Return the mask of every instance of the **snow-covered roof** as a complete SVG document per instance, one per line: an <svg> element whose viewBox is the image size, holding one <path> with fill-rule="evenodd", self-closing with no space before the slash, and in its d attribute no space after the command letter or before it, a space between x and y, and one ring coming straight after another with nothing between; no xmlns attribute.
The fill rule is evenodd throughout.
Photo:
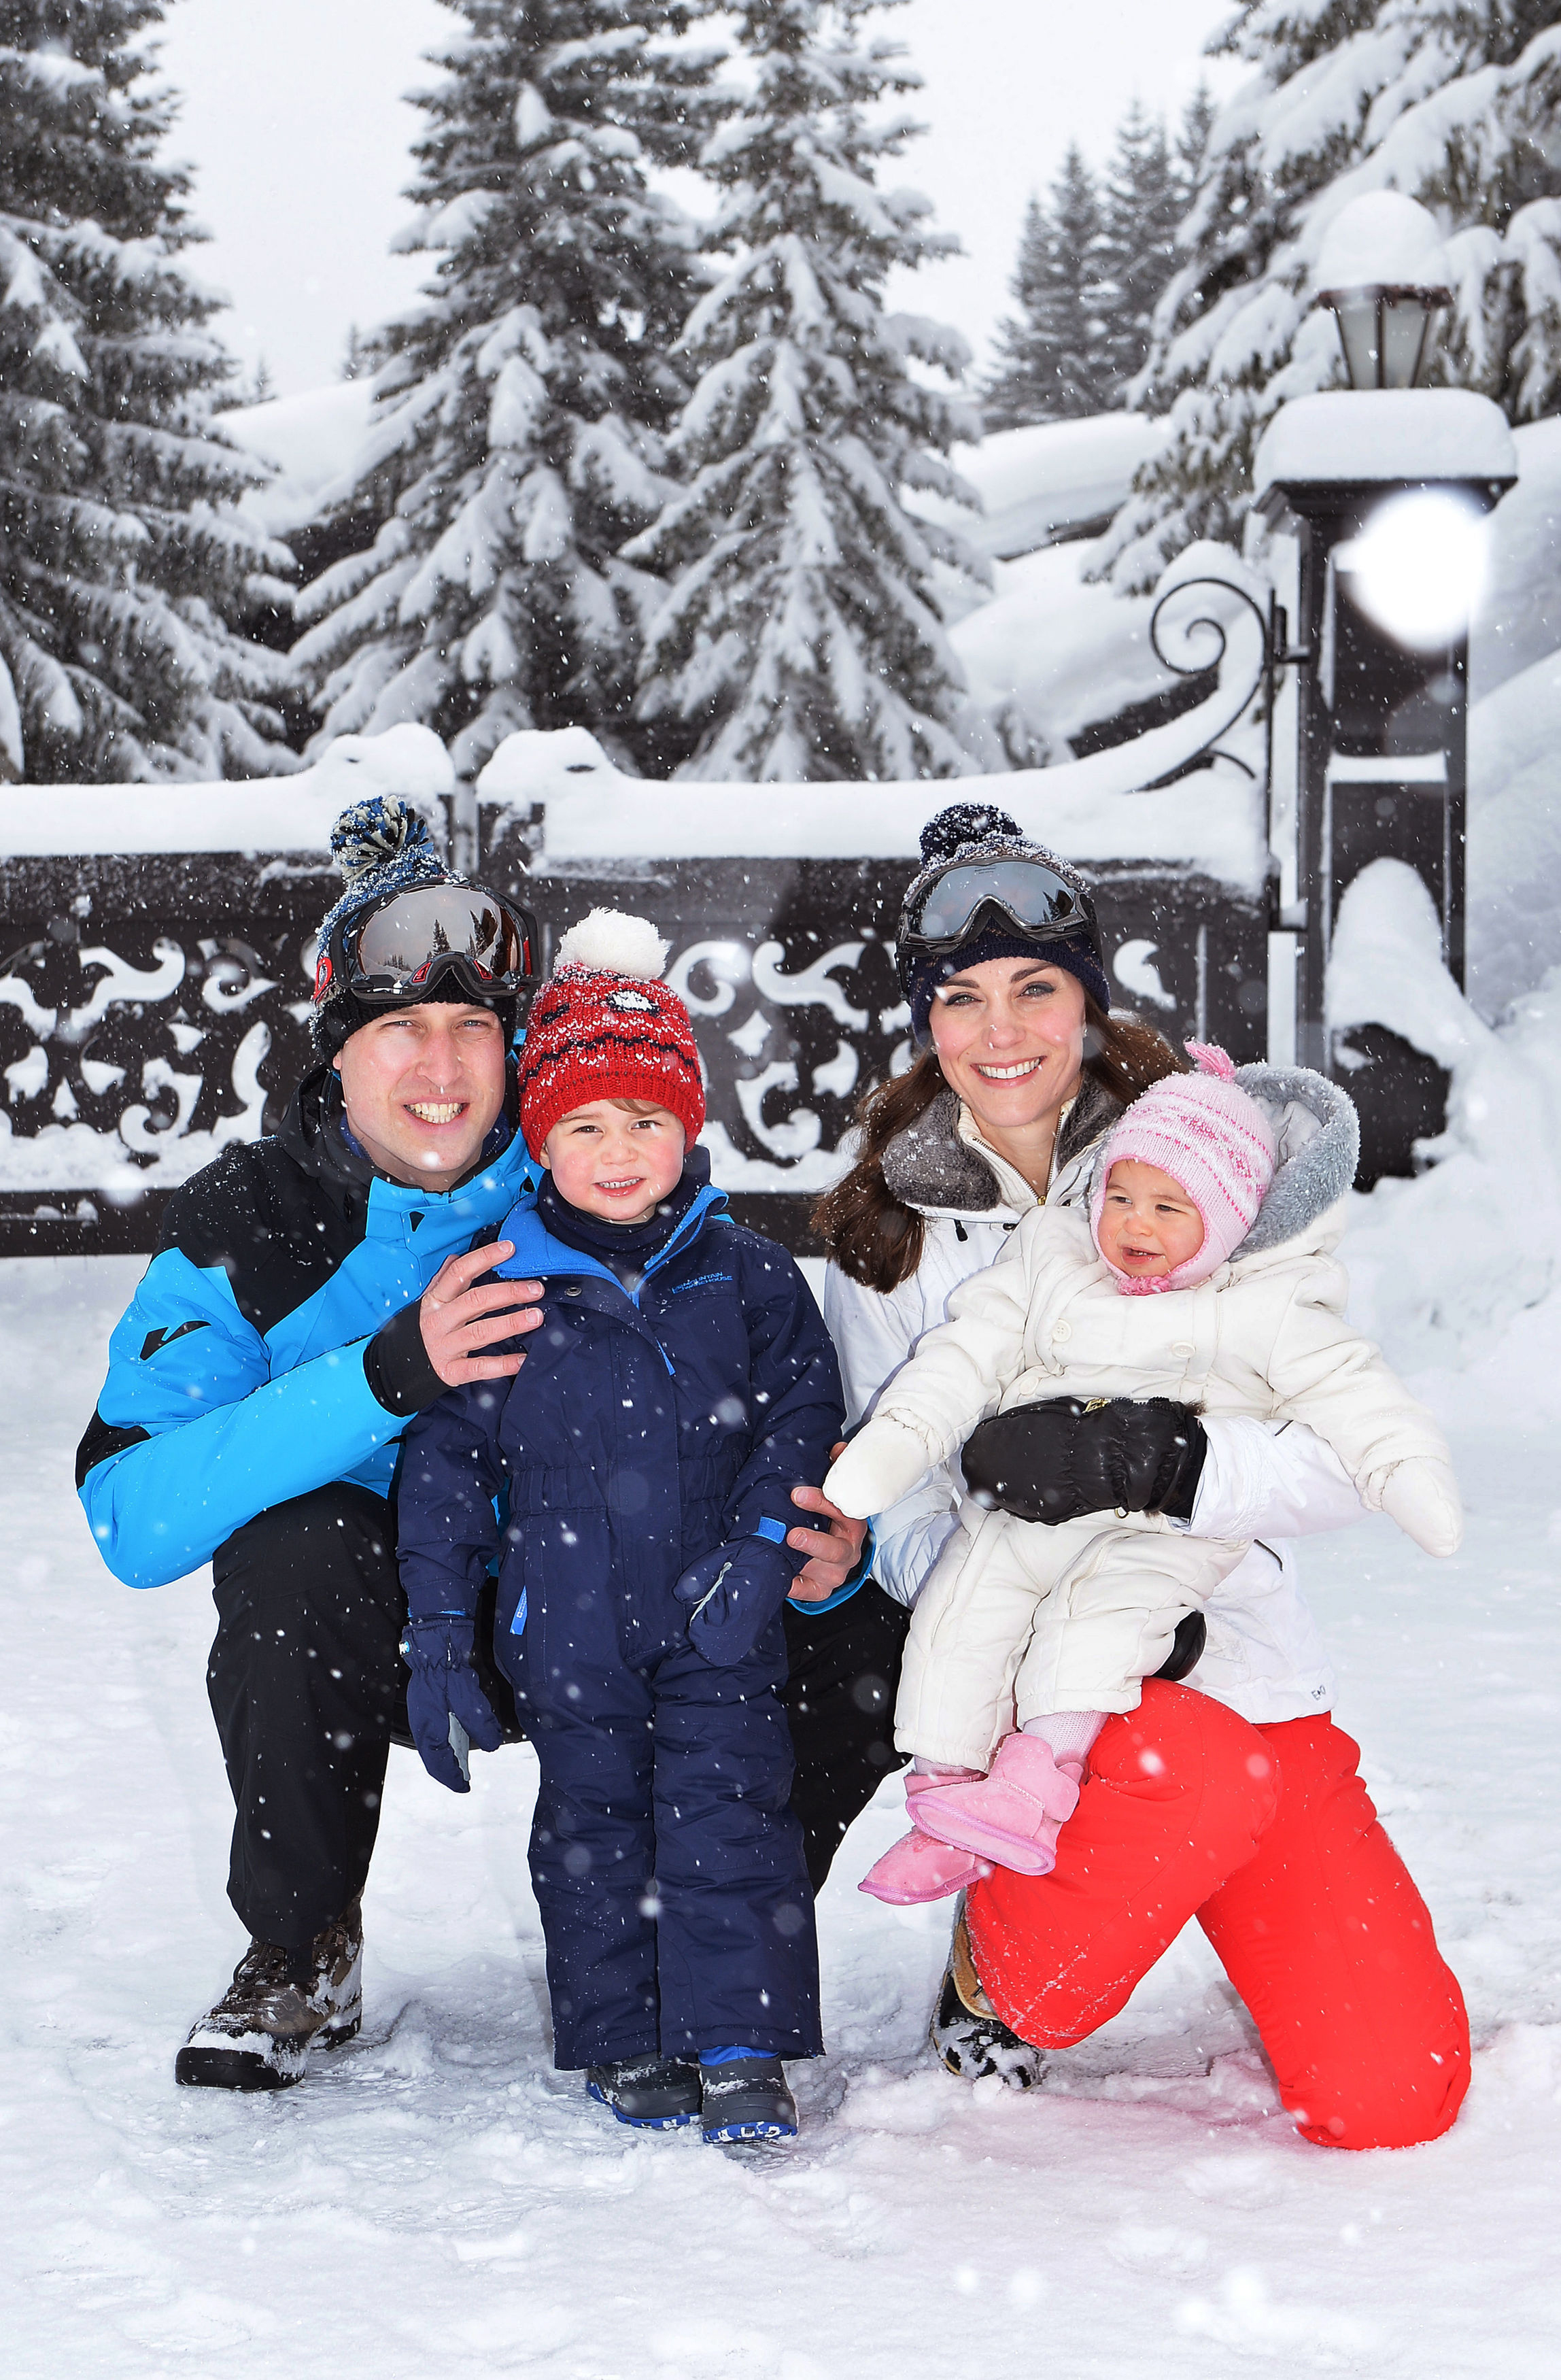
<svg viewBox="0 0 1561 2380"><path fill-rule="evenodd" d="M224 412L217 418L221 429L249 452L278 467L279 478L247 500L271 534L283 536L314 518L321 492L349 471L367 431L373 386L368 377Z"/></svg>
<svg viewBox="0 0 1561 2380"><path fill-rule="evenodd" d="M1254 492L1259 498L1274 486L1433 480L1513 480L1519 468L1511 430L1497 405L1471 390L1326 391L1297 397L1280 407L1259 444L1253 467Z"/></svg>
<svg viewBox="0 0 1561 2380"><path fill-rule="evenodd" d="M980 517L940 497L920 493L908 500L908 507L957 530L986 554L1003 561L1034 552L1062 535L1110 516L1126 496L1135 471L1164 444L1168 425L1131 412L1114 412L1074 420L1032 425L991 434L976 446L956 446L950 456L953 467L982 496L986 511Z"/></svg>
<svg viewBox="0 0 1561 2380"><path fill-rule="evenodd" d="M504 740L477 782L479 797L527 813L538 803L544 809L538 870L569 872L601 866L708 858L917 858L920 828L934 809L980 785L1011 813L1024 832L1079 863L1144 862L1204 872L1234 889L1254 893L1264 880L1262 798L1251 780L1220 763L1156 793L1138 789L1190 757L1218 721L1218 697L1133 742L1059 767L933 783L653 783L623 778L586 729L520 732ZM1256 625L1231 619L1232 670L1250 664Z"/></svg>
<svg viewBox="0 0 1561 2380"><path fill-rule="evenodd" d="M343 736L331 746L314 768L285 777L247 782L178 785L0 787L0 857L201 852L326 853L334 820L346 805L374 793L397 793L429 811L456 783L449 754L434 732L416 722L401 722L372 737Z"/></svg>

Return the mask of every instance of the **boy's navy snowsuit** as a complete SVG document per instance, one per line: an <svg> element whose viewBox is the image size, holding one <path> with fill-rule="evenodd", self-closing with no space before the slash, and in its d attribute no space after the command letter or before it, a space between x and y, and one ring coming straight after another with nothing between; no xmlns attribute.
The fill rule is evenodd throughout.
<svg viewBox="0 0 1561 2380"><path fill-rule="evenodd" d="M788 1809L793 1755L777 1689L787 1667L780 1608L804 1559L784 1545L793 1486L819 1481L844 1425L839 1366L814 1300L788 1254L729 1219L699 1149L691 1150L662 1243L619 1268L552 1235L545 1217L573 1217L549 1184L509 1213L501 1233L516 1246L501 1273L545 1282L544 1316L517 1379L454 1390L409 1426L398 1503L402 1571L413 1618L471 1611L493 1548L501 1544L497 1645L543 1771L531 1840L531 1870L546 1934L557 2066L575 2069L655 2052L684 2056L734 2045L790 2058L819 2052L816 1939L800 1826Z"/></svg>

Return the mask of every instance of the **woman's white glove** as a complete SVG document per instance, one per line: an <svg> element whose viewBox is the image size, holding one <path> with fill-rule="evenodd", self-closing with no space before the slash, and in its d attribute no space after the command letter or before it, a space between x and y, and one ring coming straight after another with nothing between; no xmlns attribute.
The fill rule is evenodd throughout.
<svg viewBox="0 0 1561 2380"><path fill-rule="evenodd" d="M886 1415L873 1419L853 1439L830 1470L824 1484L824 1495L850 1518L865 1520L884 1512L908 1494L933 1466L934 1458L919 1434Z"/></svg>
<svg viewBox="0 0 1561 2380"><path fill-rule="evenodd" d="M1450 1463L1429 1458L1407 1458L1393 1467L1381 1491L1381 1507L1405 1533L1432 1556L1446 1557L1458 1551L1463 1536L1463 1512L1458 1481Z"/></svg>

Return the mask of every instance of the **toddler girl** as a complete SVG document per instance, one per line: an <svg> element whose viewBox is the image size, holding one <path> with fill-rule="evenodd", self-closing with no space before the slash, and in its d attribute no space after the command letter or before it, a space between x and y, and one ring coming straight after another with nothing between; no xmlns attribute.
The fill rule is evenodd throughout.
<svg viewBox="0 0 1561 2380"><path fill-rule="evenodd" d="M1348 1280L1334 1257L1354 1162L1301 1137L1302 1100L1272 1113L1243 1090L1225 1052L1188 1044L1201 1071L1156 1082L1129 1110L1101 1147L1087 1206L1033 1210L995 1265L963 1284L829 1474L825 1492L848 1515L886 1511L991 1414L1058 1396L1168 1398L1214 1415L1301 1420L1334 1448L1369 1507L1385 1510L1430 1553L1451 1554L1461 1538L1461 1509L1446 1444L1434 1423L1345 1318ZM914 1827L872 1870L862 1888L895 1902L933 1899L963 1887L993 1861L1027 1873L1049 1873L1059 1828L1075 1807L1090 1746L1107 1715L1137 1707L1141 1682L1165 1661L1180 1617L1202 1603L1248 1550L1243 1543L1195 1538L1160 1514L1115 1512L1047 1526L965 1500L957 1532L914 1607L896 1714L896 1743L916 1756L907 1791Z"/></svg>

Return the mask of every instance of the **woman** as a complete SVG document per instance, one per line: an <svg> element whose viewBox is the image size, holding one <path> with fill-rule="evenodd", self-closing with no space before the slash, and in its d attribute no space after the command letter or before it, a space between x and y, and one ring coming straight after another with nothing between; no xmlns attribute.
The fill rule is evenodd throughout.
<svg viewBox="0 0 1561 2380"><path fill-rule="evenodd" d="M964 1450L966 1477L1023 1517L1055 1522L1113 1506L1168 1512L1198 1535L1255 1541L1206 1610L1207 1645L1190 1648L1185 1684L1148 1680L1139 1710L1107 1721L1050 1877L998 1870L969 1891L934 2022L934 2040L951 2070L1033 2082L1044 2050L1078 2042L1112 2015L1189 1918L1196 1914L1258 2025L1287 2106L1308 2139L1343 2146L1403 2145L1434 2137L1452 2122L1468 2083L1468 2029L1458 1986L1437 1952L1429 1916L1356 1775L1357 1748L1328 1718L1333 1683L1283 1540L1361 1516L1355 1493L1330 1452L1305 1429L1236 1419L1202 1423L1185 1407L1120 1403L1089 1414L1060 1402L985 1425ZM998 811L962 804L931 821L901 921L900 963L921 1052L908 1074L868 1097L854 1169L820 1205L817 1223L831 1252L825 1311L841 1359L851 1421L860 1419L963 1279L991 1261L1031 1205L1081 1196L1090 1151L1129 1099L1182 1062L1148 1026L1113 1014L1088 888ZM956 1524L957 1481L939 1475L877 1520L874 1573L888 1593L909 1605Z"/></svg>

